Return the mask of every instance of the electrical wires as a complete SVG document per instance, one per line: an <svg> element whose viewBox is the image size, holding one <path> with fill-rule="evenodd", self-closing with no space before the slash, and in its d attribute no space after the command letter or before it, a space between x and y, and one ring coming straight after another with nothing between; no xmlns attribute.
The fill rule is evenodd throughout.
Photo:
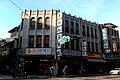
<svg viewBox="0 0 120 80"><path fill-rule="evenodd" d="M23 11L20 7L11 0L9 0L10 2L22 11Z"/></svg>

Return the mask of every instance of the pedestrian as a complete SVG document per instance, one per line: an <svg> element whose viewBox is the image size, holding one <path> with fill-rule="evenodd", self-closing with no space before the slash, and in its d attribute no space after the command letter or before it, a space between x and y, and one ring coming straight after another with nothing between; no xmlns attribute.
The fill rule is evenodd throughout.
<svg viewBox="0 0 120 80"><path fill-rule="evenodd" d="M11 71L12 75L12 78L15 78L17 75L16 67L15 69L14 67Z"/></svg>
<svg viewBox="0 0 120 80"><path fill-rule="evenodd" d="M67 75L67 66L64 66L62 73L63 71L63 77L66 77Z"/></svg>
<svg viewBox="0 0 120 80"><path fill-rule="evenodd" d="M52 65L50 68L50 75L53 79L54 75L54 67Z"/></svg>

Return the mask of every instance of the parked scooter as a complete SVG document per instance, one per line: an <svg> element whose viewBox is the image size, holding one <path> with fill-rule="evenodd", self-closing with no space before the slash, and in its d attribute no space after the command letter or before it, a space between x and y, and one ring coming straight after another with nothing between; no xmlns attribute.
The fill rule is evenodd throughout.
<svg viewBox="0 0 120 80"><path fill-rule="evenodd" d="M17 72L15 68L11 70L12 79L13 78L17 77Z"/></svg>
<svg viewBox="0 0 120 80"><path fill-rule="evenodd" d="M15 69L11 70L12 72L12 77L14 78L18 77L18 78L22 77L23 78L27 78L27 72L22 69Z"/></svg>

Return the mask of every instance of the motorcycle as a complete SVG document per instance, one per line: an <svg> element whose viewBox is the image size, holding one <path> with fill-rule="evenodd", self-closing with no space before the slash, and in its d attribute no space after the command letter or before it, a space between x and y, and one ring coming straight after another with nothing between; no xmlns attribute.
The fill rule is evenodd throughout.
<svg viewBox="0 0 120 80"><path fill-rule="evenodd" d="M27 78L27 72L20 69L16 70L15 69L11 70L12 72L12 78L14 78L18 77L18 78L22 77L23 78Z"/></svg>
<svg viewBox="0 0 120 80"><path fill-rule="evenodd" d="M17 77L17 73L15 69L12 69L11 72L12 78L13 78Z"/></svg>

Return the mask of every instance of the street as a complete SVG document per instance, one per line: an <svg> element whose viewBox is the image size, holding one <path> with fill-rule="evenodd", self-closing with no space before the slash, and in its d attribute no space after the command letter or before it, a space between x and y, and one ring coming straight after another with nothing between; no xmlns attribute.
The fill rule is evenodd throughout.
<svg viewBox="0 0 120 80"><path fill-rule="evenodd" d="M29 75L27 79L19 78L15 78L16 79L29 80L74 80L72 79L77 80L120 80L120 75L112 75L98 76L93 76L79 77L70 77L64 78L60 77L56 78L51 78L47 76L31 75L30 76ZM0 75L0 79L9 80L13 80L14 78L13 78L9 75Z"/></svg>

